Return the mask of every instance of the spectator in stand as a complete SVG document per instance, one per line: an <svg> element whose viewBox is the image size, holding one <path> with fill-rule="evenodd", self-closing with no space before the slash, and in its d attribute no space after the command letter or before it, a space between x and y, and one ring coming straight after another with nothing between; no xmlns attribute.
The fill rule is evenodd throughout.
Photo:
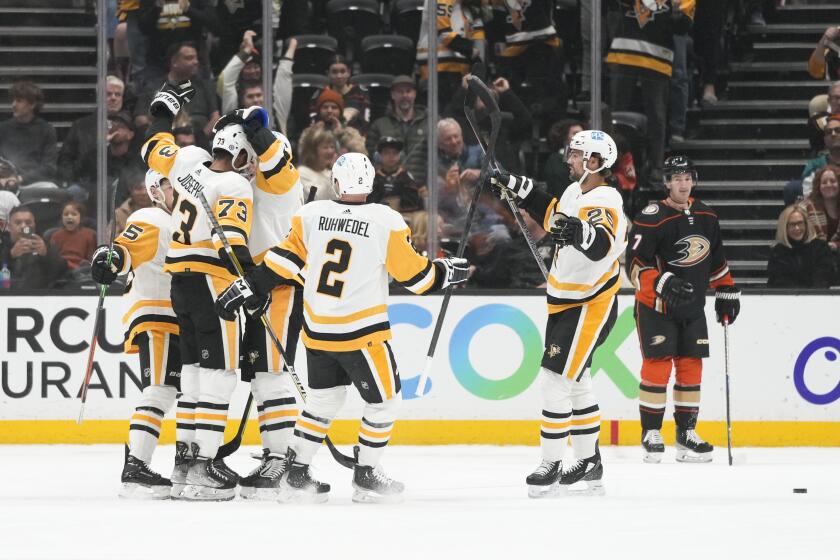
<svg viewBox="0 0 840 560"><path fill-rule="evenodd" d="M93 253L97 246L96 233L93 229L82 226L81 221L84 214L83 204L73 201L66 202L62 210L62 223L61 228L53 232L49 237L49 243L67 263L68 266L72 271L84 263L89 263Z"/></svg>
<svg viewBox="0 0 840 560"><path fill-rule="evenodd" d="M819 94L811 99L808 106L809 116L808 122L809 140L813 153L817 154L825 149L825 145L823 135L823 131L830 116L840 114L840 80L829 85L827 94Z"/></svg>
<svg viewBox="0 0 840 560"><path fill-rule="evenodd" d="M207 54L202 45L206 45L205 32L209 30L218 36L221 30L211 0L141 0L138 17L141 29L148 38L148 46L143 90L157 89L166 76L167 72L171 73L170 60L170 50L173 46L190 42L196 50L196 62L201 61L203 67L202 76L206 78L210 76ZM194 74L198 75L198 63Z"/></svg>
<svg viewBox="0 0 840 560"><path fill-rule="evenodd" d="M693 30L695 52L700 62L701 82L703 86L702 95L702 103L707 104L713 104L718 101L716 89L717 79L717 73L722 63L723 53L721 38L727 10L727 0L698 0Z"/></svg>
<svg viewBox="0 0 840 560"><path fill-rule="evenodd" d="M410 227L412 234L411 241L418 253L428 257L428 229L429 217L427 211L419 211L413 213L406 221ZM437 236L439 248L434 258L443 258L447 256L451 256L455 253L446 253L440 244L445 234L444 229L444 219L439 214L437 217Z"/></svg>
<svg viewBox="0 0 840 560"><path fill-rule="evenodd" d="M145 73L145 68L148 45L148 40L140 27L139 16L140 0L118 0L118 9L117 13L119 22L124 22L126 26L126 37L128 45L128 54L130 58L130 67L128 75L130 82L137 85L142 84Z"/></svg>
<svg viewBox="0 0 840 560"><path fill-rule="evenodd" d="M840 27L833 25L826 29L810 56L808 63L808 70L810 75L815 79L822 79L831 81L840 80L840 47L837 43L840 32Z"/></svg>
<svg viewBox="0 0 840 560"><path fill-rule="evenodd" d="M783 288L825 288L837 282L836 259L825 240L817 237L813 228L806 217L806 211L798 205L792 205L785 208L779 218L776 234L776 244L772 249L768 262L768 286Z"/></svg>
<svg viewBox="0 0 840 560"><path fill-rule="evenodd" d="M217 20L220 24L219 34L218 57L223 61L236 53L238 44L240 52L242 47L241 41L244 33L250 33L256 36L255 32L250 30L256 29L262 20L262 0L237 0L235 1L214 1ZM285 0L282 5L282 19L286 18L287 3ZM214 64L214 69L218 72L219 66ZM230 111L223 109L221 113L225 114Z"/></svg>
<svg viewBox="0 0 840 560"><path fill-rule="evenodd" d="M444 106L451 96L459 87L463 76L471 71L472 60L485 59L485 35L482 21L478 14L478 3L469 3L462 0L437 0L436 24L437 28L438 97L440 106ZM421 80L428 80L428 27L426 10L423 10L416 57L419 67Z"/></svg>
<svg viewBox="0 0 840 560"><path fill-rule="evenodd" d="M55 282L63 278L67 270L67 262L39 236L35 234L36 228L35 216L31 209L24 205L19 205L10 211L7 228L9 235L4 237L0 252L0 268L4 263L11 272L11 290L26 290L47 288Z"/></svg>
<svg viewBox="0 0 840 560"><path fill-rule="evenodd" d="M173 128L172 133L175 139L176 145L181 148L188 146L199 145L199 146L207 144L207 140L203 137L203 133L200 131L196 132L191 126L184 126Z"/></svg>
<svg viewBox="0 0 840 560"><path fill-rule="evenodd" d="M574 135L579 132L584 130L584 125L579 120L567 119L554 123L550 128L548 134L548 142L551 152L544 165L541 175L546 185L546 190L550 195L559 199L572 181L569 176L569 168L566 162L566 148Z"/></svg>
<svg viewBox="0 0 840 560"><path fill-rule="evenodd" d="M4 190L0 190L0 232L5 232L7 228L7 224L10 211L21 204L17 196L12 192Z"/></svg>
<svg viewBox="0 0 840 560"><path fill-rule="evenodd" d="M367 154L365 147L365 141L357 128L343 123L344 99L337 91L325 88L319 95L315 103L315 122L308 128L320 127L333 133L338 143L338 155L350 152L357 152ZM306 129L302 135L306 134Z"/></svg>
<svg viewBox="0 0 840 560"><path fill-rule="evenodd" d="M262 71L257 51L254 46L253 41L256 34L253 30L247 30L242 37L238 52L231 58L219 76L217 82L217 91L222 100L221 107L221 113L226 114L238 108L248 108L242 104L243 90L243 84L247 83L251 89L258 83L261 97L263 95L261 79L262 79Z"/></svg>
<svg viewBox="0 0 840 560"><path fill-rule="evenodd" d="M438 164L439 174L445 175L456 165L460 170L459 180L462 185L471 188L477 183L483 161L483 153L478 145L467 146L464 142L461 126L453 118L444 118L438 122L437 128L438 138Z"/></svg>
<svg viewBox="0 0 840 560"><path fill-rule="evenodd" d="M827 242L830 250L836 254L840 251L840 187L837 183L840 179L840 167L830 164L817 171L814 177L813 187L804 204L809 224L812 228L816 237Z"/></svg>
<svg viewBox="0 0 840 560"><path fill-rule="evenodd" d="M368 93L358 85L350 84L351 70L344 57L339 54L331 58L327 74L330 81L328 88L342 95L344 103L343 115L345 122L350 123L358 122L365 123L369 121L370 99Z"/></svg>
<svg viewBox="0 0 840 560"><path fill-rule="evenodd" d="M490 83L490 94L496 99L503 116L496 149L497 159L506 170L512 173L523 173L519 158L519 149L522 141L530 137L532 130L532 118L530 112L512 89L507 79L498 77ZM478 141L472 131L464 115L463 105L468 92L467 80L471 75L467 73L462 80L462 85L450 99L442 114L455 119L460 125L464 138L468 145L477 145ZM477 119L480 127L489 114L481 100L476 98L474 104Z"/></svg>
<svg viewBox="0 0 840 560"><path fill-rule="evenodd" d="M12 84L8 93L11 101L12 118L0 123L0 156L12 162L19 171L24 185L40 181L53 181L56 175L57 163L57 135L53 126L39 116L44 100L43 92L37 85L31 82L24 81Z"/></svg>
<svg viewBox="0 0 840 560"><path fill-rule="evenodd" d="M331 179L331 168L338 155L337 141L334 133L322 125L313 125L302 133L298 146L300 180L304 187L304 192L308 193L312 185L317 188L315 200L336 200L340 196Z"/></svg>
<svg viewBox="0 0 840 560"><path fill-rule="evenodd" d="M610 106L615 111L640 110L648 117L649 158L652 163L651 182L659 186L662 180L661 167L664 155L669 87L673 70L672 64L675 34L683 35L689 30L694 14L695 2L681 2L677 0L665 0L653 2L641 2L637 0L618 0L621 12L621 25L611 44L606 60L610 75ZM637 84L641 89L642 104L639 108L632 103Z"/></svg>
<svg viewBox="0 0 840 560"><path fill-rule="evenodd" d="M367 200L374 203L383 203L403 214L403 216L423 209L424 205L420 187L411 174L402 166L400 158L403 145L400 140L392 137L382 137L377 145L378 162L375 167L376 171L372 191Z"/></svg>
<svg viewBox="0 0 840 560"><path fill-rule="evenodd" d="M293 66L297 43L296 38L290 38L287 42L286 52L280 60L275 75L275 80L273 86L273 91L272 102L279 130L285 133L288 131L288 116L291 108L292 96ZM303 0L294 0L297 2Z"/></svg>
<svg viewBox="0 0 840 560"><path fill-rule="evenodd" d="M368 131L366 144L368 153L373 153L380 138L388 136L396 138L403 142L404 164L408 170L420 184L426 184L426 175L427 145L426 138L427 116L424 108L415 104L416 98L416 88L414 80L408 76L402 75L394 78L390 88L392 102L386 115L374 121Z"/></svg>
<svg viewBox="0 0 840 560"><path fill-rule="evenodd" d="M22 178L19 172L12 162L4 158L0 157L0 192L5 191L9 192L17 196L19 194L22 183Z"/></svg>
<svg viewBox="0 0 840 560"><path fill-rule="evenodd" d="M141 167L126 169L120 180L120 189L128 192L128 197L115 211L115 217L116 231L120 232L124 230L129 216L136 211L143 208L147 208L152 206L152 202L145 187L145 173Z"/></svg>
<svg viewBox="0 0 840 560"><path fill-rule="evenodd" d="M200 78L198 73L199 67L198 49L194 43L186 42L172 45L167 52L167 59L169 63L169 70L166 79L170 84L174 85L190 79L196 91L190 103L181 108L181 113L188 111L192 126L197 130L202 130L206 138L211 138L212 125L217 121L220 115L217 102L216 93L211 82ZM139 99L135 110L134 119L137 129L144 129L151 121L148 111L152 98L161 84L157 83Z"/></svg>
<svg viewBox="0 0 840 560"><path fill-rule="evenodd" d="M840 167L840 115L833 115L828 118L823 131L824 141L827 152L816 157L806 162L800 179L791 181L784 186L783 196L786 205L790 205L803 197L808 197L811 193L815 172L829 164Z"/></svg>

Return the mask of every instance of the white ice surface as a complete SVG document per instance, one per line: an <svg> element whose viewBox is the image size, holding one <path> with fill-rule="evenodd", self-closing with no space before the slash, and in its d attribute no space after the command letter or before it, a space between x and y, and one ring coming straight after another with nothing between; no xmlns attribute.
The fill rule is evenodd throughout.
<svg viewBox="0 0 840 560"><path fill-rule="evenodd" d="M725 450L718 449L712 465L675 464L671 448L661 465L642 465L638 448L603 448L607 496L534 500L527 498L523 479L538 463L538 448L466 446L388 448L384 463L387 472L407 484L406 502L395 506L351 504L350 471L335 464L323 448L315 461L317 476L334 486L328 503L320 506L285 506L274 503L235 501L227 503L141 502L117 499L122 458L120 446L0 446L0 558L5 559L288 559L469 559L473 558L552 559L706 558L711 559L840 558L840 483L840 449L739 449L734 467L727 467ZM159 448L152 467L169 475L174 447ZM228 463L241 473L248 473L256 463L242 449ZM793 494L794 487L808 488L808 494Z"/></svg>

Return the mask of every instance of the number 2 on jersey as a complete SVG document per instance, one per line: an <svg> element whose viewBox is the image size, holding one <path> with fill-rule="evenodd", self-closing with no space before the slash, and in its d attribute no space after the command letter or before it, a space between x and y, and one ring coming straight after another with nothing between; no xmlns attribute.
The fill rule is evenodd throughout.
<svg viewBox="0 0 840 560"><path fill-rule="evenodd" d="M327 261L322 267L319 279L317 290L320 293L334 297L340 298L344 287L344 282L336 279L330 284L330 274L340 274L346 271L349 265L352 249L351 245L346 241L338 239L331 239L326 246L326 254L333 255L339 254L336 261Z"/></svg>

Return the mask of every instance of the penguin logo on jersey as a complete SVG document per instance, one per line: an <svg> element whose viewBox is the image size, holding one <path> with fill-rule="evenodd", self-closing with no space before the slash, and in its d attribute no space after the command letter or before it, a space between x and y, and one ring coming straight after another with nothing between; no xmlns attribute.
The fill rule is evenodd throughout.
<svg viewBox="0 0 840 560"><path fill-rule="evenodd" d="M635 0L633 9L627 12L627 17L634 17L637 21L641 29L650 21L654 19L657 14L668 12L672 9L668 6L668 0Z"/></svg>
<svg viewBox="0 0 840 560"><path fill-rule="evenodd" d="M691 267L703 261L708 255L710 251L710 243L708 239L699 235L689 235L674 243L681 256L677 259L669 261L669 264L680 267Z"/></svg>

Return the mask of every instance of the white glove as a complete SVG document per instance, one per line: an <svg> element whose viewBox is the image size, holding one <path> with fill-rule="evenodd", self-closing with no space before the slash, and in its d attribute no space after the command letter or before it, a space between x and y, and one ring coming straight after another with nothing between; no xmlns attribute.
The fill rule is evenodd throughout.
<svg viewBox="0 0 840 560"><path fill-rule="evenodd" d="M469 264L467 259L454 257L436 259L432 262L442 265L445 271L445 276L440 289L444 289L451 285L461 284L467 280L469 276Z"/></svg>

